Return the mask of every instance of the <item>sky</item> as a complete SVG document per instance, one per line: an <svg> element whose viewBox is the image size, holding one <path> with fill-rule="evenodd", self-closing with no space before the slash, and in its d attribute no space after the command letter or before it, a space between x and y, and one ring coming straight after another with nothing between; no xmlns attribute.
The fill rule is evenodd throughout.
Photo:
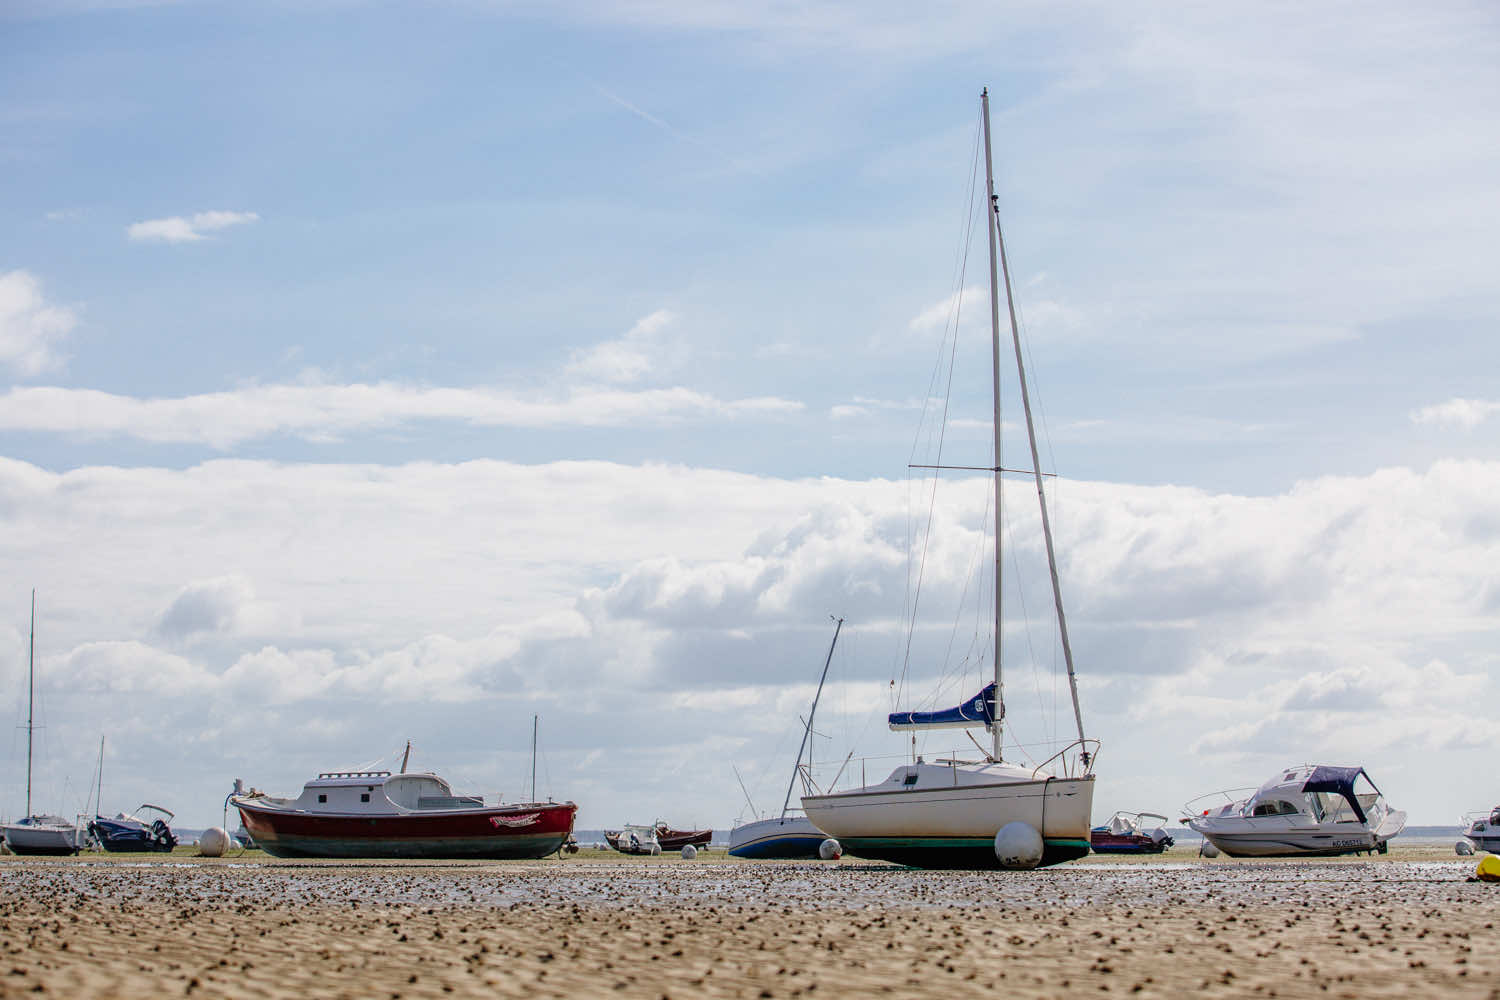
<svg viewBox="0 0 1500 1000"><path fill-rule="evenodd" d="M28 614L36 588L36 809L90 811L103 738L103 811L160 802L186 827L219 824L233 779L288 796L321 770L398 763L402 748L467 792L529 798L532 717L539 717L538 793L578 802L580 829L654 820L719 828L780 807L834 623L844 619L812 741L817 780L882 777L909 747L884 714L957 703L990 671L992 494L987 478L908 469L938 456L955 465L992 463L986 243L972 221L980 89L991 92L997 192L1036 409L1085 725L1102 742L1094 810L1177 811L1197 794L1260 783L1289 762L1362 764L1413 824L1443 824L1500 800L1493 762L1500 688L1500 281L1500 11L1488 3L1178 4L435 0L426 4L13 1L0 10L0 516L0 690L14 724L0 746L0 816L25 812ZM1012 478L1003 504L1007 757L1040 761L1067 741L1072 726L1031 484ZM1012 376L1002 391L1003 464L1030 468ZM969 746L948 731L918 746L928 756Z"/></svg>

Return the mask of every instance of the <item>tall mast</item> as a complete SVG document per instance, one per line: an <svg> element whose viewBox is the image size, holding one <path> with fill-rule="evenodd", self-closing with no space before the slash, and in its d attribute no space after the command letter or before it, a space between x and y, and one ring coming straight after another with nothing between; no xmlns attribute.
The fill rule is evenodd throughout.
<svg viewBox="0 0 1500 1000"><path fill-rule="evenodd" d="M96 809L96 815L102 815L102 766L104 753L105 737L102 733L101 738L97 779L95 803Z"/></svg>
<svg viewBox="0 0 1500 1000"><path fill-rule="evenodd" d="M990 198L992 223L990 230L992 254L998 240L1001 269L1003 276L1021 395L1024 411L1042 526L1060 635L1068 676L1079 741L1085 738L1080 709L1073 661L1062 600L1054 546L1043 485L1043 479L1019 335L1011 284L996 199L991 181ZM989 168L988 121L987 91L984 99L986 132L986 161ZM999 474L997 470L997 558L998 562L998 512ZM996 433L997 437L997 466L999 424L997 395ZM999 603L998 568L997 563L997 618ZM997 651L999 625L997 620Z"/></svg>
<svg viewBox="0 0 1500 1000"><path fill-rule="evenodd" d="M537 733L539 716L534 714L533 723L532 758L531 763L531 802L536 802L536 768L537 746Z"/></svg>
<svg viewBox="0 0 1500 1000"><path fill-rule="evenodd" d="M31 611L28 662L28 710L27 733L27 771L26 816L32 816L32 785L34 706L34 645L35 623L35 588L31 596Z"/></svg>
<svg viewBox="0 0 1500 1000"><path fill-rule="evenodd" d="M785 799L781 819L785 818L789 808L790 797L801 765L803 753L807 749L817 705L819 701L839 633L844 619L837 617L835 633L828 652L813 703L805 727L803 739Z"/></svg>
<svg viewBox="0 0 1500 1000"><path fill-rule="evenodd" d="M400 773L406 773L411 747L411 741L407 739L400 768Z"/></svg>
<svg viewBox="0 0 1500 1000"><path fill-rule="evenodd" d="M995 707L992 725L992 758L997 761L1002 760L1002 732L1003 682L1002 649L1002 481L1000 365L1000 342L998 300L997 245L998 216L995 225L987 225L988 233L990 272L990 297L992 338L994 485L995 527L994 562L994 663ZM988 92L986 87L982 92L983 128L988 203L996 212L997 201L994 188ZM1009 297L1008 276L1006 288Z"/></svg>

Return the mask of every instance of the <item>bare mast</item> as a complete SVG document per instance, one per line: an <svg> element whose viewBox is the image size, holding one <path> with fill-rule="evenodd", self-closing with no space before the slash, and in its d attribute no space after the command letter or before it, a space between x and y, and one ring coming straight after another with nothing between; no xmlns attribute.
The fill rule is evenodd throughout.
<svg viewBox="0 0 1500 1000"><path fill-rule="evenodd" d="M31 601L30 632L28 658L28 710L27 733L27 768L26 817L32 816L32 778L33 756L34 706L34 646L35 624L35 589L32 590Z"/></svg>
<svg viewBox="0 0 1500 1000"><path fill-rule="evenodd" d="M990 190L990 235L992 256L997 242L1006 295L1009 318L1037 494L1056 612L1079 740L1085 740L1073 661L1061 593L1054 546L1046 502L1041 468L1010 279L998 209L998 201L994 193L991 173ZM999 674L998 659L999 636L998 525L999 470L996 475L997 510L997 679ZM985 122L987 173L990 169L988 101L987 90L982 94ZM998 458L999 417L997 392L996 414L997 464ZM998 374L998 339L996 365Z"/></svg>
<svg viewBox="0 0 1500 1000"><path fill-rule="evenodd" d="M807 747L817 706L844 618L837 618L835 633L828 652L813 703L805 726L803 739L785 799L781 819L785 818L789 808L790 799L802 761L803 754Z"/></svg>
<svg viewBox="0 0 1500 1000"><path fill-rule="evenodd" d="M1002 760L1003 693L1002 632L1002 473L999 313L998 309L997 246L998 216L995 224L987 226L990 268L990 304L992 335L993 410L995 533L994 556L994 671L995 697L992 727L992 758L997 761ZM986 87L982 92L983 128L988 204L993 208L997 203L994 188L988 95ZM1010 291L1007 278L1007 296Z"/></svg>
<svg viewBox="0 0 1500 1000"><path fill-rule="evenodd" d="M537 735L539 720L539 715L534 715L533 720L533 732L531 762L531 802L536 802L536 770L537 748Z"/></svg>

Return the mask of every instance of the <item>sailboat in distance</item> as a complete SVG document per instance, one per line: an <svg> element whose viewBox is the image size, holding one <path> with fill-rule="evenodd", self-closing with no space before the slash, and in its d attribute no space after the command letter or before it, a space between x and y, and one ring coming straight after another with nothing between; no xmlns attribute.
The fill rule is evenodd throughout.
<svg viewBox="0 0 1500 1000"><path fill-rule="evenodd" d="M33 741L35 723L35 589L31 596L31 620L28 655L27 772L26 797L26 816L14 823L0 826L5 843L13 853L21 855L73 855L78 853L83 845L78 825L58 815L38 815L32 813Z"/></svg>
<svg viewBox="0 0 1500 1000"><path fill-rule="evenodd" d="M991 747L982 760L925 760L921 757L898 767L882 782L851 790L802 796L805 815L816 827L839 841L847 854L920 867L962 869L1046 866L1088 855L1097 741L1085 737L1058 574L1011 286L994 188L987 89L981 96L987 195L995 466L985 469L993 474L995 511L994 680L963 704L938 712L895 712L887 718L892 730L984 727L991 735ZM1056 612L1077 729L1077 739L1037 767L1019 765L1002 759L1003 718L1000 509L1001 469L999 285L1002 274L1031 458Z"/></svg>
<svg viewBox="0 0 1500 1000"><path fill-rule="evenodd" d="M803 755L807 753L818 705L844 619L837 617L834 636L830 645L813 703L804 727L802 742L780 815L738 825L731 829L729 855L737 857L756 859L786 859L817 858L826 835L804 816L791 815L790 798L798 778L803 775Z"/></svg>

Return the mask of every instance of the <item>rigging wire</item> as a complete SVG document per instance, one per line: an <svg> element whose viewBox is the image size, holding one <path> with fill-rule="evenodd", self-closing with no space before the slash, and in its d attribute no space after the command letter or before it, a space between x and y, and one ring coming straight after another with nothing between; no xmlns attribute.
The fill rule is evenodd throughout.
<svg viewBox="0 0 1500 1000"><path fill-rule="evenodd" d="M969 252L972 245L975 213L974 208L977 183L978 156L980 147L978 130L976 134L965 216L963 248L958 264L957 289L950 324L946 322L940 347L947 347L948 365L941 417L937 429L937 456L934 463L940 465L945 441L957 350L958 332ZM931 536L940 470L934 469L929 495L926 527L924 531L914 591L911 582L911 521L908 517L908 581L907 592L911 595L908 607L910 618L903 652L899 687L893 683L893 702L899 703L904 693L910 669L910 658ZM929 382L929 394L923 405L923 419L911 452L911 458L915 459L922 426L926 422L927 408L935 378ZM940 371L941 361L935 367L934 376ZM948 339L951 330L951 345Z"/></svg>

